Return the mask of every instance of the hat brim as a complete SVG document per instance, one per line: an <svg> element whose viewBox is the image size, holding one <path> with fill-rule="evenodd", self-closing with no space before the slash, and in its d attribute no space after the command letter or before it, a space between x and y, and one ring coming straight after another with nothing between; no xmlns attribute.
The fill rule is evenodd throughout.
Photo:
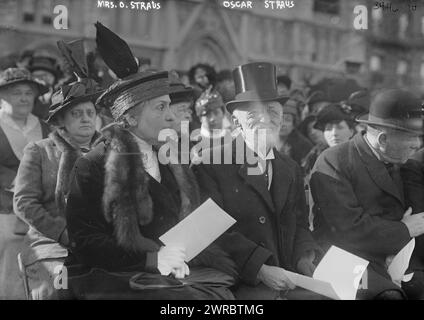
<svg viewBox="0 0 424 320"><path fill-rule="evenodd" d="M41 83L31 80L23 79L20 79L12 81L0 85L0 89L2 88L6 88L12 85L23 83L31 84L36 86L38 90L38 96L43 95L49 91L49 88Z"/></svg>
<svg viewBox="0 0 424 320"><path fill-rule="evenodd" d="M264 99L255 99L249 100L251 99L243 100L235 100L227 102L225 105L226 110L231 114L237 106L237 105L255 102L269 102L274 101L279 102L282 106L288 101L290 97L288 96L278 96L274 98Z"/></svg>
<svg viewBox="0 0 424 320"><path fill-rule="evenodd" d="M54 108L56 106L51 106L52 111L49 112L49 115L45 122L50 123L50 124L54 122L57 115L59 113L64 110L83 102L91 101L94 105L99 96L103 93L102 91L92 94L86 95L72 99L72 100L65 101L65 103L55 105L58 107Z"/></svg>
<svg viewBox="0 0 424 320"><path fill-rule="evenodd" d="M368 116L369 114L368 113L357 117L355 120L359 123L370 125L374 125L403 131L420 135L424 135L424 134L423 130L417 130L400 126L399 126L392 124L379 122L373 121L368 120Z"/></svg>

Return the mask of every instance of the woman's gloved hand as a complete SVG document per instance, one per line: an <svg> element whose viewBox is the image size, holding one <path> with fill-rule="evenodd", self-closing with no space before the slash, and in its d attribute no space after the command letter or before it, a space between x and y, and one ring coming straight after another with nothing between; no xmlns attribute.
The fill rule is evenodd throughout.
<svg viewBox="0 0 424 320"><path fill-rule="evenodd" d="M177 270L173 273L178 273L179 276L184 272L185 274L185 263L184 261L186 256L184 248L175 246L162 246L158 252L158 269L161 274L166 276L172 273L174 269Z"/></svg>

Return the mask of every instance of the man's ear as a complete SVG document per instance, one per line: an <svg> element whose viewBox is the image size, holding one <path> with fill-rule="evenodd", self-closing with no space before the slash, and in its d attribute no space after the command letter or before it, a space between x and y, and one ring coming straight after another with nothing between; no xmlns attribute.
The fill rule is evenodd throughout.
<svg viewBox="0 0 424 320"><path fill-rule="evenodd" d="M381 149L385 150L386 149L387 141L387 133L383 132L380 132L377 137L377 141L380 148Z"/></svg>
<svg viewBox="0 0 424 320"><path fill-rule="evenodd" d="M241 129L241 126L238 119L232 114L231 115L231 119L235 127Z"/></svg>

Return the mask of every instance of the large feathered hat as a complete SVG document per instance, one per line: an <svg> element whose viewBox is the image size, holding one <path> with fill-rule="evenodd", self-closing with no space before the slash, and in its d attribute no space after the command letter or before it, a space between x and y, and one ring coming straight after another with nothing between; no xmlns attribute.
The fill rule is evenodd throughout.
<svg viewBox="0 0 424 320"><path fill-rule="evenodd" d="M95 102L102 92L97 83L88 76L88 70L83 41L84 40L80 39L67 43L58 40L57 45L63 56L69 64L71 68L78 80L75 82L61 86L59 90L52 95L52 103L49 109L49 114L47 122L53 123L58 113L79 103L89 101Z"/></svg>
<svg viewBox="0 0 424 320"><path fill-rule="evenodd" d="M131 51L127 43L117 35L99 22L95 24L97 30L96 35L96 42L98 51L106 64L117 76L119 79L108 88L97 100L97 104L102 107L109 107L115 121L119 121L126 111L140 103L160 96L169 94L170 90L170 82L168 78L168 72L150 71L138 72L138 65L135 57Z"/></svg>

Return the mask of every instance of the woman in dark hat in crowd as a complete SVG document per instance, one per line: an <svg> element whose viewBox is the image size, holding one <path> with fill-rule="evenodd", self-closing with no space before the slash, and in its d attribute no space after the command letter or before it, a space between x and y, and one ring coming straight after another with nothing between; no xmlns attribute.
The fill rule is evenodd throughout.
<svg viewBox="0 0 424 320"><path fill-rule="evenodd" d="M15 213L30 226L21 255L26 271L30 296L33 300L58 298L54 285L54 277L58 275L57 267L61 267L68 253L66 248L69 241L66 227L65 212L66 195L68 191L69 177L76 159L89 151L93 143L99 136L95 129L96 110L94 105L95 101L101 93L93 80L87 78L87 74L81 73L86 69L82 66L78 82L62 86L60 90L54 93L47 122L55 128L48 138L37 142L31 143L26 147L17 175L14 199ZM82 39L79 43L79 49L83 52ZM73 56L79 55L73 50Z"/></svg>
<svg viewBox="0 0 424 320"><path fill-rule="evenodd" d="M19 289L23 288L18 281L16 258L22 239L22 235L26 233L27 229L26 225L18 220L13 214L13 194L16 174L23 155L24 148L27 144L47 137L49 130L48 125L31 113L38 95L45 93L47 89L44 85L33 79L28 70L21 68L11 68L0 73L0 191L0 259L1 263L0 272L0 298L21 298Z"/></svg>
<svg viewBox="0 0 424 320"><path fill-rule="evenodd" d="M355 132L355 122L351 115L344 110L342 108L339 104L331 104L320 111L317 116L317 120L314 126L317 129L323 131L324 137L329 147L332 147L339 144L346 142L352 138Z"/></svg>
<svg viewBox="0 0 424 320"><path fill-rule="evenodd" d="M187 165L163 165L157 155L159 144L158 136L162 129L173 129L175 116L171 110L169 94L171 90L168 72L147 71L139 73L135 59L128 46L122 39L101 24L97 22L97 47L105 62L120 79L110 86L97 102L100 106L109 105L115 123L106 128L107 138L86 155L76 162L66 209L72 255L66 264L81 263L89 273L78 274L77 270L68 268L70 294L74 298L97 299L171 299L232 298L231 294L227 288L234 279L225 273L210 269L199 278L212 281L214 287L204 284L184 285L175 279L188 277L189 269L185 261L185 250L178 246L164 246L158 238L199 206L200 198L196 180ZM202 262L206 266L226 266L223 260L232 261L223 255L209 255L208 263ZM166 284L163 289L138 291L130 288L130 278L138 274L137 281L131 281L133 286L140 288L147 283L160 286ZM189 263L200 263L202 254ZM192 268L189 276L196 276L196 270Z"/></svg>

